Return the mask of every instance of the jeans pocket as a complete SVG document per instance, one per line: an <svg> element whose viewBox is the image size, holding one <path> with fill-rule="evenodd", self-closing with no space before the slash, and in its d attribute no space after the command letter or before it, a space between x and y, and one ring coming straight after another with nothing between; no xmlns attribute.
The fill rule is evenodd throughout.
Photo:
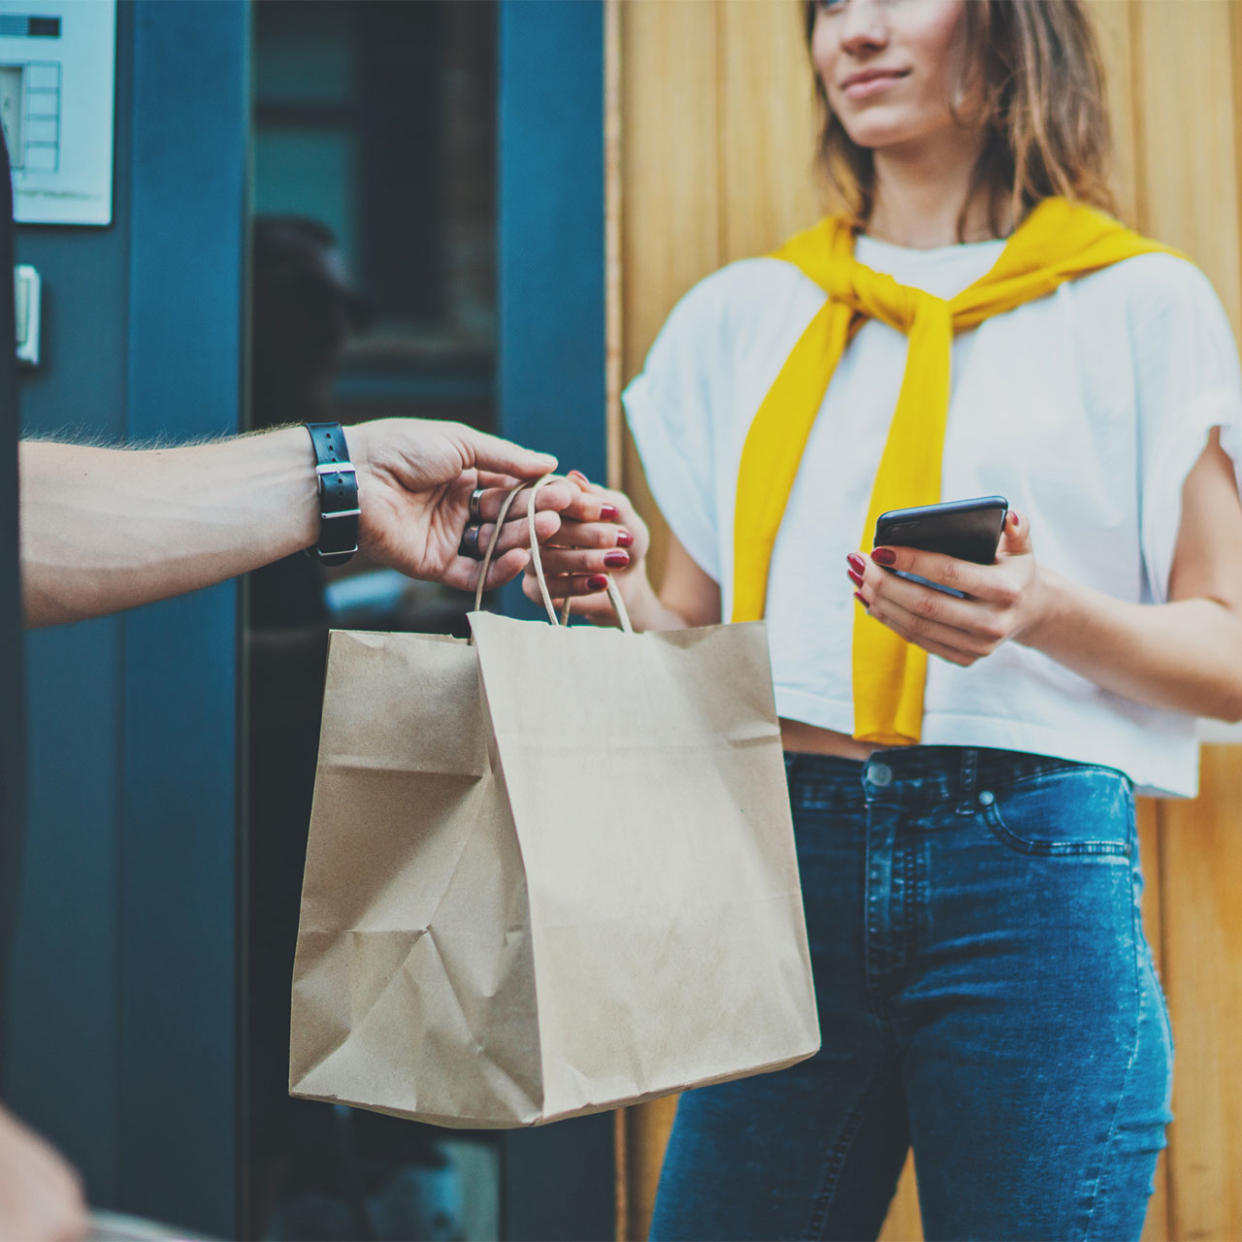
<svg viewBox="0 0 1242 1242"><path fill-rule="evenodd" d="M979 793L982 818L997 839L1010 848L1025 855L1054 856L1128 856L1136 834L1133 796L1129 779L1113 769L1085 765L1057 770Z"/></svg>

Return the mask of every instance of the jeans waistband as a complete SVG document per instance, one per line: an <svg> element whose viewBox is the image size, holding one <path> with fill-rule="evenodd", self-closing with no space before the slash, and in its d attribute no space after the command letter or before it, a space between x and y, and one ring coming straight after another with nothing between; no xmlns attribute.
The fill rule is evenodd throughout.
<svg viewBox="0 0 1242 1242"><path fill-rule="evenodd" d="M864 761L787 751L785 758L791 789L799 785L825 786L846 803L861 799L928 803L950 800L962 807L973 806L979 791L1000 789L1018 782L1076 770L1101 769L1096 765L1015 751L951 746L916 746L877 750Z"/></svg>

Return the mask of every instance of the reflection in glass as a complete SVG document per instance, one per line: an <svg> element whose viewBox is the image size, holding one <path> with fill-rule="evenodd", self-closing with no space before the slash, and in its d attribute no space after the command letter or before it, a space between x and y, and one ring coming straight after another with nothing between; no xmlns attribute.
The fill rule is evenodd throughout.
<svg viewBox="0 0 1242 1242"><path fill-rule="evenodd" d="M496 354L495 227L495 7L493 3L262 0L254 6L255 85L250 390L253 426L398 415L456 419L491 428ZM248 1100L249 1235L266 1238L491 1239L499 1234L499 1154L493 1136L445 1131L363 1112L288 1099L286 1087L290 977L318 733L327 630L330 626L463 632L465 598L355 561L327 576L317 561L300 554L251 576L248 604L249 701Z"/></svg>

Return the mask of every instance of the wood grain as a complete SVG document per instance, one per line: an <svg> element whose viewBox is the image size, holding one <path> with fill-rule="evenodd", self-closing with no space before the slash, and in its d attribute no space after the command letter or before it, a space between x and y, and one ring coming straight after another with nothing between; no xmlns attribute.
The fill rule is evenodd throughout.
<svg viewBox="0 0 1242 1242"><path fill-rule="evenodd" d="M879 1237L880 1242L922 1242L923 1236L917 1193L917 1186L913 1154L909 1153L899 1181L897 1189Z"/></svg>
<svg viewBox="0 0 1242 1242"><path fill-rule="evenodd" d="M640 371L645 355L674 304L692 285L721 265L721 206L719 193L718 12L716 4L692 0L632 0L620 7L621 135L621 368L626 381ZM651 573L655 582L661 579L667 530L649 494L631 438L624 436L621 476L625 488L652 529Z"/></svg>
<svg viewBox="0 0 1242 1242"><path fill-rule="evenodd" d="M616 56L619 108L616 139L621 185L610 206L619 214L619 350L621 383L634 377L671 308L691 286L721 265L721 205L719 193L718 6L698 0L633 0L619 5L611 35L621 43ZM646 1238L661 1164L677 1101L668 1099L626 1110L623 1124L627 1138L627 1227L630 1238ZM652 529L651 573L658 583L662 568L667 530L646 487L632 439L622 430L619 407L615 417L622 459L609 465Z"/></svg>
<svg viewBox="0 0 1242 1242"><path fill-rule="evenodd" d="M1138 223L1136 182L1137 178L1138 140L1135 125L1134 39L1139 6L1115 0L1088 0L1087 6L1095 27L1104 66L1113 143L1113 187L1120 217L1133 227Z"/></svg>
<svg viewBox="0 0 1242 1242"><path fill-rule="evenodd" d="M1163 951L1162 884L1160 869L1160 823L1162 812L1160 804L1148 797L1137 801L1137 816L1140 856L1145 882L1142 903L1143 924L1146 937L1152 949L1158 972L1163 972ZM1141 1242L1168 1242L1171 1237L1169 1214L1169 1174L1167 1153L1162 1153L1153 1178L1154 1192L1150 1201Z"/></svg>
<svg viewBox="0 0 1242 1242"><path fill-rule="evenodd" d="M609 0L615 59L615 127L609 138L610 216L617 233L610 270L613 372L610 376L610 478L618 477L661 533L635 453L622 433L614 389L634 375L671 306L695 281L731 259L762 252L816 217L820 199L811 164L815 123L796 4L743 0ZM1146 877L1143 918L1169 997L1178 1044L1175 1115L1143 1235L1145 1241L1242 1238L1242 1065L1235 1053L1242 1023L1242 854L1242 748L1219 746L1205 750L1202 797L1196 802L1139 802L1139 827ZM1087 0L1099 34L1113 116L1116 191L1122 217L1163 241L1183 248L1208 272L1238 332L1242 325L1242 3L1226 0ZM628 1160L619 1173L628 1200L618 1236L644 1238L675 1101L628 1110L617 1122ZM888 1242L906 1242L921 1237L912 1166L908 1164L882 1236Z"/></svg>
<svg viewBox="0 0 1242 1242"><path fill-rule="evenodd" d="M1242 1017L1242 902L1238 897L1242 884L1242 766L1236 746L1208 746L1203 751L1200 799L1192 802L1166 802L1161 806L1165 965L1164 978L1177 1046L1173 1108L1175 1116L1169 1153L1172 1192L1170 1207L1171 1236L1181 1240L1242 1238L1242 1082L1238 1054Z"/></svg>
<svg viewBox="0 0 1242 1242"><path fill-rule="evenodd" d="M721 34L720 153L720 199L722 206L722 251L724 262L764 254L790 235L813 224L822 212L820 185L815 166L816 136L813 79L803 35L801 6L793 4L756 3L752 0L719 0L718 9Z"/></svg>
<svg viewBox="0 0 1242 1242"><path fill-rule="evenodd" d="M1137 50L1143 84L1134 101L1142 144L1142 178L1136 190L1140 227L1160 240L1185 251L1210 276L1238 335L1242 330L1242 250L1239 237L1238 135L1236 128L1234 75L1238 64L1233 42L1232 0L1145 0L1139 12Z"/></svg>

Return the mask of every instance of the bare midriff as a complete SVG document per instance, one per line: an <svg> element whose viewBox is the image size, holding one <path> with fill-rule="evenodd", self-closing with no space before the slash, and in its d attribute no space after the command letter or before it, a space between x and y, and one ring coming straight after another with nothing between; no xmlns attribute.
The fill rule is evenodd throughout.
<svg viewBox="0 0 1242 1242"><path fill-rule="evenodd" d="M874 745L858 741L848 735L810 725L806 723L783 718L780 722L782 731L782 743L784 751L828 755L857 760L865 760L877 749Z"/></svg>

